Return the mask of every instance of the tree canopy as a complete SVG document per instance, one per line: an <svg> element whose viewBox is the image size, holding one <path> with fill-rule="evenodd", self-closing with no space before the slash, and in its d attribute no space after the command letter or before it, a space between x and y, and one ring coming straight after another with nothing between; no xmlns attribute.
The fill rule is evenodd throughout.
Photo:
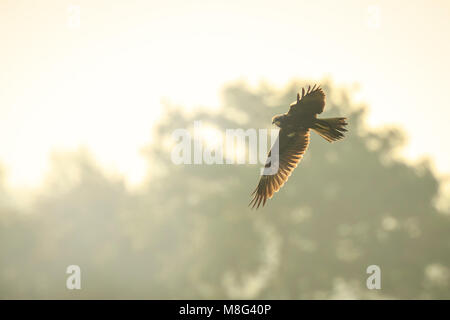
<svg viewBox="0 0 450 320"><path fill-rule="evenodd" d="M223 105L218 110L202 109L186 114L180 107L168 107L153 132L152 143L146 148L145 156L148 161L148 180L135 190L127 190L121 177L107 175L85 151L56 155L53 159L53 167L44 187L29 208L14 207L6 196L0 197L0 298L123 298L198 299L257 298L261 299L404 298L450 298L450 217L433 207L441 183L426 163L411 165L393 156L404 142L402 131L394 127L371 129L364 124L366 107L353 104L348 91L327 83L322 85L328 97L324 117L348 116L349 132L343 141L331 144L313 133L307 153L287 183L262 210L252 211L246 206L259 177L260 165L176 165L171 162L170 145L174 129L192 127L193 122L200 120L222 132L231 128L270 128L272 116L286 111L305 81L294 81L282 90L265 85L250 89L245 83L234 83L223 88ZM80 265L82 272L82 290L69 291L65 287L65 268L72 264ZM381 290L368 290L366 267L377 264L381 269ZM0 188L4 196L8 190Z"/></svg>

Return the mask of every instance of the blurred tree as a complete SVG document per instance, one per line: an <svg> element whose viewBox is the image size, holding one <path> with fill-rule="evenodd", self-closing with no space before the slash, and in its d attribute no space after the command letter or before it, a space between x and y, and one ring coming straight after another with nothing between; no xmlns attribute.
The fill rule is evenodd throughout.
<svg viewBox="0 0 450 320"><path fill-rule="evenodd" d="M403 142L402 134L396 128L369 129L364 124L365 108L353 105L346 90L336 88L328 83L322 86L327 94L327 105L324 116L347 115L351 126L345 141L330 144L314 134L308 152L287 183L262 210L254 211L247 208L251 192L257 183L260 165L176 165L171 162L172 131L179 128L191 128L197 119L223 132L227 129L269 128L272 115L284 112L296 93L306 82L294 81L283 91L264 85L252 90L242 83L228 85L223 92L223 105L218 111L200 110L190 114L180 112L180 108L170 107L155 129L152 145L147 148L149 175L147 182L135 192L127 191L120 179L108 177L84 152L55 161L54 169L47 186L25 218L20 214L0 212L0 298L35 298L252 298L275 299L340 298L450 298L449 216L438 212L433 205L440 183L427 164L411 165L397 159L394 155ZM82 290L74 293L65 289L65 266L77 263L82 269ZM381 290L368 290L366 268L373 263L381 268Z"/></svg>

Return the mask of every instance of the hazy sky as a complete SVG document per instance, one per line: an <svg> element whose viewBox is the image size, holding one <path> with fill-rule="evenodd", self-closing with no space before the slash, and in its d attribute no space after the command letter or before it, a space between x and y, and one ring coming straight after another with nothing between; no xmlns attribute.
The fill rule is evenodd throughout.
<svg viewBox="0 0 450 320"><path fill-rule="evenodd" d="M450 153L446 140L450 135L450 106L448 101L450 66L450 1L282 1L180 1L155 1L67 0L44 1L0 0L0 19L0 163L6 168L9 182L17 186L37 185L47 169L50 150L58 149L70 150L86 145L104 166L125 174L130 181L139 181L146 166L138 151L151 140L150 126L160 114L163 100L188 106L220 104L219 90L224 83L244 78L256 85L261 79L280 87L293 78L311 78L317 80L329 77L338 85L351 86L358 83L360 87L356 100L368 103L371 108L369 121L370 125L397 124L406 130L409 138L406 154L413 159L426 155L432 156L438 169L445 174L450 173Z"/></svg>

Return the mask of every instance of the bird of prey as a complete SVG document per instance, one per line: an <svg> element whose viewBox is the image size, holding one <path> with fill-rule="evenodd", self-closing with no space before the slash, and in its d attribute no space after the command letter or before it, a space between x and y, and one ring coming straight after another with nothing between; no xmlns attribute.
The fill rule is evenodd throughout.
<svg viewBox="0 0 450 320"><path fill-rule="evenodd" d="M259 208L260 205L264 206L267 200L271 198L285 183L302 158L308 146L310 139L310 128L329 142L337 141L343 138L347 123L345 117L329 118L318 119L317 115L323 112L325 105L325 95L322 89L318 86L314 85L306 90L302 87L302 94L297 93L297 100L291 104L288 113L277 115L272 118L272 123L280 128L279 135L271 149L268 156L263 173L256 188L252 194L253 198L248 206Z"/></svg>

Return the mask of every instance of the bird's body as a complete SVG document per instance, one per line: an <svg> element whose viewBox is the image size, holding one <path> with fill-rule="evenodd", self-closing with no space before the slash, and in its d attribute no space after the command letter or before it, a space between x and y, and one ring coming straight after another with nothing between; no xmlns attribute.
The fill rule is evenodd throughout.
<svg viewBox="0 0 450 320"><path fill-rule="evenodd" d="M280 127L279 137L278 138L268 155L268 159L265 165L265 171L261 177L258 185L252 195L255 195L249 205L257 208L262 204L263 206L284 184L303 156L309 144L310 138L310 130L312 129L328 141L331 142L342 139L344 136L342 132L345 132L346 118L338 118L318 119L316 115L323 112L325 105L325 94L321 88L314 86L313 88L309 87L308 90L302 89L302 97L297 93L297 101L291 104L288 112L283 114L272 117L272 123ZM276 147L278 148L278 152L272 155L272 151L276 151Z"/></svg>

